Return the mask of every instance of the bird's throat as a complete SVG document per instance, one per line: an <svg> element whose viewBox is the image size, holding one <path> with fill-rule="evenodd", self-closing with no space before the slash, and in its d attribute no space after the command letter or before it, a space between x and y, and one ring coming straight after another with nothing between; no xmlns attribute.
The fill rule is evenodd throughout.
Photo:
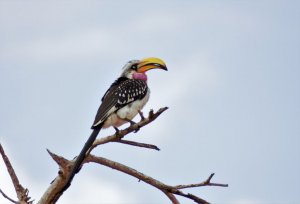
<svg viewBox="0 0 300 204"><path fill-rule="evenodd" d="M134 78L132 79L144 80L142 81L147 81L147 75L144 73L133 73L132 77Z"/></svg>

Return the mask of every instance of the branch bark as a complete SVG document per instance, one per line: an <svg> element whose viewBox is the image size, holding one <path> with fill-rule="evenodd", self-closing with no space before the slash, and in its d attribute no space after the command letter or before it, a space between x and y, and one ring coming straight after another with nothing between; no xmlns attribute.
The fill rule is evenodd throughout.
<svg viewBox="0 0 300 204"><path fill-rule="evenodd" d="M9 159L5 153L5 152L0 142L0 153L2 156L4 162L13 184L18 198L19 203L22 204L32 203L33 202L29 200L31 199L28 195L29 191L21 185L17 176L9 160ZM3 195L2 190L1 192L3 196L6 194Z"/></svg>

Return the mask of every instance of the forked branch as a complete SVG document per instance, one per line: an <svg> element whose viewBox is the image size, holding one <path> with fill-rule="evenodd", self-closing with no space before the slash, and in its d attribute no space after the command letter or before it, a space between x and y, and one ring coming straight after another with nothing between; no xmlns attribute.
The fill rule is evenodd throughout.
<svg viewBox="0 0 300 204"><path fill-rule="evenodd" d="M143 181L160 190L166 194L168 198L173 202L171 203L179 203L177 199L174 196L174 194L188 198L194 201L199 204L204 204L208 203L208 202L199 197L196 196L192 194L182 192L180 189L187 188L191 188L205 186L215 186L228 187L228 184L221 184L211 183L211 180L214 175L215 174L212 174L204 181L200 183L195 184L181 185L173 186L165 184L132 168L120 163L105 158L92 155L90 155L86 158L85 162L91 162L100 164L111 168L132 176L136 178L140 181Z"/></svg>
<svg viewBox="0 0 300 204"><path fill-rule="evenodd" d="M29 193L28 189L24 188L20 183L18 178L9 160L9 159L5 153L5 152L1 144L0 145L0 153L2 156L4 162L13 184L18 198L18 202L23 204L32 203L31 199L28 194L30 194ZM16 202L10 198L1 190L1 193L4 197L12 202Z"/></svg>
<svg viewBox="0 0 300 204"><path fill-rule="evenodd" d="M181 185L173 186L177 189L191 188L195 187L208 186L215 186L224 187L228 187L228 184L212 183L211 184L211 180L214 175L214 173L212 173L206 180L200 183L195 184Z"/></svg>

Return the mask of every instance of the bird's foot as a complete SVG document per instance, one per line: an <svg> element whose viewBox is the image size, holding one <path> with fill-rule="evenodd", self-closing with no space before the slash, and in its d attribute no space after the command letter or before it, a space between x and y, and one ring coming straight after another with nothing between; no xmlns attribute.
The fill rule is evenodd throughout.
<svg viewBox="0 0 300 204"><path fill-rule="evenodd" d="M144 121L145 119L145 118L142 111L139 110L138 112L141 118L141 121Z"/></svg>
<svg viewBox="0 0 300 204"><path fill-rule="evenodd" d="M127 119L125 120L128 121L130 124L130 126L137 124L137 123L131 120ZM134 130L134 133L138 132L140 129L139 125L138 128Z"/></svg>
<svg viewBox="0 0 300 204"><path fill-rule="evenodd" d="M138 128L134 130L134 133L136 133L140 130L140 126L138 126Z"/></svg>
<svg viewBox="0 0 300 204"><path fill-rule="evenodd" d="M123 119L131 124L129 125L131 126L137 124L135 122L131 120L126 118L127 119Z"/></svg>
<svg viewBox="0 0 300 204"><path fill-rule="evenodd" d="M115 130L116 131L115 133L118 137L120 130L118 128L113 126L113 127Z"/></svg>

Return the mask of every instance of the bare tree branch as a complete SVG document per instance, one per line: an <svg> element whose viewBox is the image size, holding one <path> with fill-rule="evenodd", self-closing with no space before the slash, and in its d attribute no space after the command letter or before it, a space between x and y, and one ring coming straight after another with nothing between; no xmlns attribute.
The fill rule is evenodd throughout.
<svg viewBox="0 0 300 204"><path fill-rule="evenodd" d="M208 202L192 194L186 194L179 190L181 188L188 188L204 186L211 186L210 180L214 174L211 174L209 178L203 182L202 182L198 184L182 185L172 186L165 184L157 180L138 171L132 168L120 163L101 157L98 157L93 155L90 155L86 158L85 162L92 162L100 164L114 169L120 171L124 173L132 176L151 185L165 193L170 200L174 203L179 203L175 197L170 194L174 194L182 196L190 199L194 201L199 204L207 204ZM221 184L217 186L227 187L229 185L225 184Z"/></svg>
<svg viewBox="0 0 300 204"><path fill-rule="evenodd" d="M48 149L48 151L51 156L59 166L58 176L53 180L51 184L41 198L38 203L41 204L55 203L63 193L63 189L67 181L68 176L74 164L75 160L69 161L62 157L52 153ZM152 109L149 113L148 118L142 118L140 122L134 124L123 130L121 130L114 134L106 137L97 139L92 146L89 151L87 155L97 146L111 142L117 142L119 141L128 134L132 132L136 131L155 120L161 113L162 113L169 108L168 107L160 108L155 114ZM138 146L140 145L144 147L149 144L138 143L134 143ZM149 145L149 149L150 147L152 145ZM153 148L155 148L154 146L153 144Z"/></svg>
<svg viewBox="0 0 300 204"><path fill-rule="evenodd" d="M208 179L200 183L195 184L181 185L174 186L174 188L178 189L191 188L195 187L208 186L215 186L224 187L228 187L228 184L212 183L210 182L212 178L214 175L214 173L212 173L208 178Z"/></svg>
<svg viewBox="0 0 300 204"><path fill-rule="evenodd" d="M120 130L119 132L109 136L102 138L100 138L96 139L89 151L90 153L92 149L99 145L114 141L117 141L121 139L126 135L132 132L136 131L152 122L165 111L169 108L167 107L163 107L165 108L161 108L155 113L154 114L153 110L150 110L148 117L149 118L142 118L141 121L135 124L134 124L123 130Z"/></svg>
<svg viewBox="0 0 300 204"><path fill-rule="evenodd" d="M130 145L139 147L153 149L159 151L160 149L155 145L143 143L141 143L133 141L126 140L120 139L122 140L117 140L112 142L116 142Z"/></svg>
<svg viewBox="0 0 300 204"><path fill-rule="evenodd" d="M58 175L51 183L51 184L45 192L38 202L38 204L49 204L56 203L56 202L59 198L61 196L60 192L63 187L64 189L64 186L67 181L67 175L71 172L72 166L73 164L74 166L74 161L70 161L64 158L53 153L49 150L47 149L48 152L54 161L58 164L59 168Z"/></svg>
<svg viewBox="0 0 300 204"><path fill-rule="evenodd" d="M33 202L29 200L31 199L28 195L29 192L28 189L26 189L21 185L15 172L1 144L0 145L0 153L2 156L4 162L6 166L8 172L10 176L16 192L19 202L20 203L31 203Z"/></svg>
<svg viewBox="0 0 300 204"><path fill-rule="evenodd" d="M167 107L159 109L155 114L151 109L147 118L143 117L142 113L140 113L141 117L141 121L123 130L121 130L112 135L105 137L97 139L89 150L84 161L82 165L86 163L91 162L103 165L119 171L134 177L141 181L153 186L163 192L173 204L180 204L175 195L178 195L190 199L199 204L207 204L208 202L201 198L189 193L184 193L181 189L191 188L205 186L214 186L227 187L227 184L211 183L211 180L214 175L215 174L211 174L205 181L199 183L193 184L179 185L173 186L165 184L132 168L125 165L102 157L91 155L90 153L95 147L111 142L116 142L124 144L131 145L139 147L152 149L159 150L157 146L150 144L141 143L122 139L128 134L136 131L155 120L160 114L167 110ZM58 174L52 182L44 194L37 203L40 204L51 204L55 203L60 197L64 191L63 189L67 181L68 176L73 168L75 160L68 160L61 156L55 154L47 150L50 155L54 161L58 164L59 168ZM27 189L24 190L28 193Z"/></svg>

